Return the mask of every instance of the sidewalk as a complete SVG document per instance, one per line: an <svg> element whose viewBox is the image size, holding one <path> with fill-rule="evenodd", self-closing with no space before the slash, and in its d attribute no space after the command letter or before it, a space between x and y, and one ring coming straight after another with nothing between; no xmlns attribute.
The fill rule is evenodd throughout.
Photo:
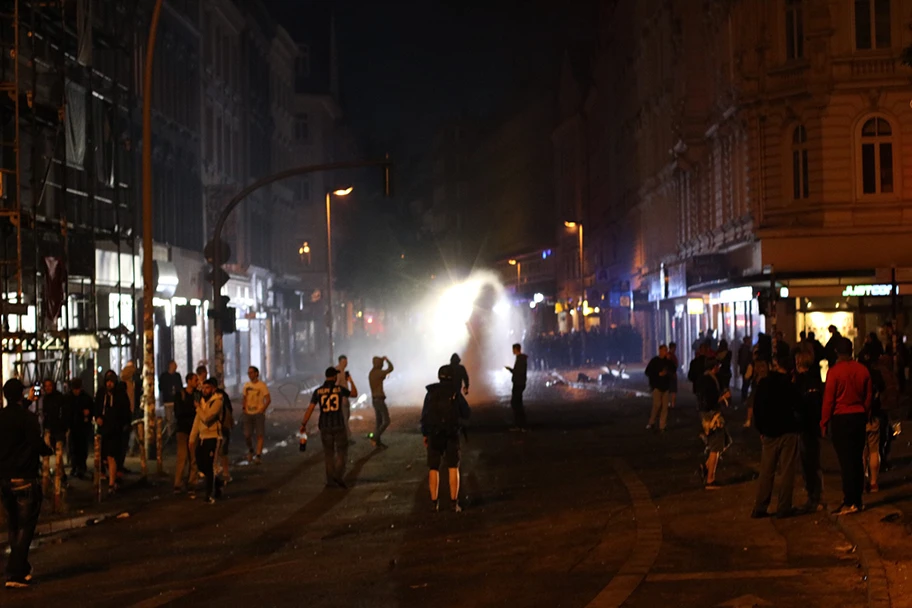
<svg viewBox="0 0 912 608"><path fill-rule="evenodd" d="M61 497L61 509L54 511L53 475L50 480L50 490L46 493L37 533L39 537L97 524L118 517L128 517L164 496L171 494L176 461L176 448L173 439L163 446L163 475L158 475L154 448L147 464L148 478L141 478L141 459L137 456L128 456L124 464L130 473L125 475L122 488L116 497L110 498L104 495L100 503L95 494L93 479L93 454L88 455L89 475L84 481L70 477ZM287 412L305 407L311 391L323 381L317 374L308 373L292 376L269 384L273 401L268 413L270 417L285 418ZM230 396L235 414L236 425L233 432L230 450L232 462L237 462L246 452L243 434L241 398L239 394ZM277 427L273 424L266 427L268 443L285 439L287 425L281 424ZM105 489L107 481L102 478L102 484Z"/></svg>

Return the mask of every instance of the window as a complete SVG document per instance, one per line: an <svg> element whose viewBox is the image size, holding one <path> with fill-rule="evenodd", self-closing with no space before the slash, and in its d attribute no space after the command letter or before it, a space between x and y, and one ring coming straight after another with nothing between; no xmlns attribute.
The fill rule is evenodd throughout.
<svg viewBox="0 0 912 608"><path fill-rule="evenodd" d="M310 50L308 45L299 45L299 54L295 61L295 74L297 79L307 79L310 75Z"/></svg>
<svg viewBox="0 0 912 608"><path fill-rule="evenodd" d="M891 48L891 41L890 0L855 0L855 33L856 49L862 50Z"/></svg>
<svg viewBox="0 0 912 608"><path fill-rule="evenodd" d="M785 6L786 10L785 18L786 38L786 59L791 60L803 58L804 42L803 22L804 0L786 0Z"/></svg>
<svg viewBox="0 0 912 608"><path fill-rule="evenodd" d="M793 200L807 199L809 196L809 179L808 158L807 135L805 127L799 124L794 130L792 140L792 166Z"/></svg>
<svg viewBox="0 0 912 608"><path fill-rule="evenodd" d="M296 116L295 125L295 140L300 143L306 141L309 137L309 133L308 114L300 114Z"/></svg>
<svg viewBox="0 0 912 608"><path fill-rule="evenodd" d="M891 124L884 118L876 117L868 120L863 125L861 133L861 182L863 194L889 194L894 192L893 168L893 137Z"/></svg>

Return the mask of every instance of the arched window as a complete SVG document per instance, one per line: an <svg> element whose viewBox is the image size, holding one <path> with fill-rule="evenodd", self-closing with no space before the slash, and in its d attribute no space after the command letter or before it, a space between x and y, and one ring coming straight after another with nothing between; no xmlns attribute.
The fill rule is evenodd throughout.
<svg viewBox="0 0 912 608"><path fill-rule="evenodd" d="M892 127L887 119L880 117L875 117L867 120L862 127L860 137L860 162L862 194L868 195L881 194L889 194L894 192L894 181L893 138Z"/></svg>
<svg viewBox="0 0 912 608"><path fill-rule="evenodd" d="M792 166L793 200L805 199L809 197L809 176L808 155L807 136L806 129L802 124L794 128L792 139Z"/></svg>

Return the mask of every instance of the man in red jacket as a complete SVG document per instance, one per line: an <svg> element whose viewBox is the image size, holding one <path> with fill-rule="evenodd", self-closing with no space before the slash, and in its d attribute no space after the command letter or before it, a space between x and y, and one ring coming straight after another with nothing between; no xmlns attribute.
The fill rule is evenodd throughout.
<svg viewBox="0 0 912 608"><path fill-rule="evenodd" d="M856 513L862 509L862 496L864 485L864 449L866 441L865 427L871 411L872 399L872 380L866 367L852 359L853 345L849 339L842 338L834 345L837 362L827 373L820 426L825 437L828 425L840 465L844 498L843 503L834 513L841 515Z"/></svg>

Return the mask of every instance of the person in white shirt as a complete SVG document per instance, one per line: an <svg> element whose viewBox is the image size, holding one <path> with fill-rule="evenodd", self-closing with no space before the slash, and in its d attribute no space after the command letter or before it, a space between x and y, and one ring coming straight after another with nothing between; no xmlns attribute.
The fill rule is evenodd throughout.
<svg viewBox="0 0 912 608"><path fill-rule="evenodd" d="M271 397L267 385L259 377L259 371L257 367L251 365L248 369L249 381L243 386L244 431L248 452L248 460L260 465L264 443L265 425L265 413L271 402ZM253 438L256 434L256 453L253 449Z"/></svg>

